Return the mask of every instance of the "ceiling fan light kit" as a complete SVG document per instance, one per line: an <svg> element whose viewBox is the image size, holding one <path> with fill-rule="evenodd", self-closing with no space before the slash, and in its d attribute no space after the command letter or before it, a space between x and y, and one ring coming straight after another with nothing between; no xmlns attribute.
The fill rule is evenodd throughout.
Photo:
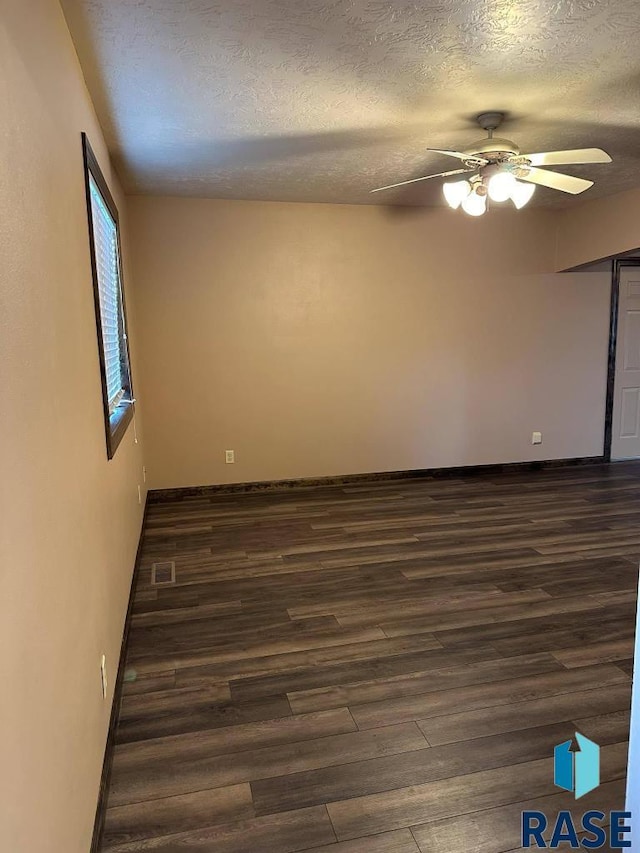
<svg viewBox="0 0 640 853"><path fill-rule="evenodd" d="M479 216L485 213L487 205L487 195L479 193L475 187L472 192L462 201L461 207L468 215L475 216Z"/></svg>
<svg viewBox="0 0 640 853"><path fill-rule="evenodd" d="M510 199L513 189L516 184L516 180L513 174L508 171L500 171L489 179L487 187L489 196L493 202L504 202Z"/></svg>
<svg viewBox="0 0 640 853"><path fill-rule="evenodd" d="M522 154L519 148L510 140L493 136L494 131L499 127L505 116L499 112L485 112L476 117L478 123L489 135L461 152L443 149L427 149L462 161L463 168L412 179L372 190L378 192L436 178L465 175L469 177L443 183L443 193L447 204L454 209L461 207L468 215L479 216L487 210L487 196L492 202L502 203L510 200L518 210L523 207L532 199L536 184L571 194L578 194L587 190L593 185L592 181L556 172L548 171L540 166L606 163L611 162L611 158L604 150L596 148Z"/></svg>
<svg viewBox="0 0 640 853"><path fill-rule="evenodd" d="M449 206L455 209L461 206L464 211L470 213L469 207L475 211L479 209L479 204L472 202L466 206L462 203L470 195L478 195L489 198L492 202L501 203L511 200L516 208L520 209L529 202L534 193L535 185L525 183L516 179L515 175L506 167L495 167L497 171L489 172L492 167L487 167L487 173L483 177L478 176L470 182L466 180L453 182L447 182L443 184L443 194ZM487 207L486 202L482 208L482 212L486 211ZM481 215L475 212L470 215Z"/></svg>
<svg viewBox="0 0 640 853"><path fill-rule="evenodd" d="M458 208L471 192L471 184L466 180L459 180L461 181L447 182L443 183L443 193L448 204L454 209Z"/></svg>
<svg viewBox="0 0 640 853"><path fill-rule="evenodd" d="M533 195L535 190L535 184L527 184L520 181L516 181L510 196L511 200L517 209L520 209L526 205Z"/></svg>

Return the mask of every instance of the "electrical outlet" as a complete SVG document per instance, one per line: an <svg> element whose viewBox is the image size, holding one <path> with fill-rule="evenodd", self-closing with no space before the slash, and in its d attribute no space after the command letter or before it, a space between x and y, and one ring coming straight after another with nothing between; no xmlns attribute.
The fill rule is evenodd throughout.
<svg viewBox="0 0 640 853"><path fill-rule="evenodd" d="M143 466L142 468L143 478L143 482L146 483L147 474L146 470L146 466Z"/></svg>
<svg viewBox="0 0 640 853"><path fill-rule="evenodd" d="M538 445L542 444L542 433L538 431L534 431L532 434L531 443L533 445Z"/></svg>
<svg viewBox="0 0 640 853"><path fill-rule="evenodd" d="M106 656L103 654L101 658L101 663L100 667L101 675L102 695L105 700L107 696L107 675L106 660Z"/></svg>
<svg viewBox="0 0 640 853"><path fill-rule="evenodd" d="M225 463L230 464L234 463L235 459L234 450L226 450L225 453Z"/></svg>
<svg viewBox="0 0 640 853"><path fill-rule="evenodd" d="M142 485L138 484L138 502L141 506L142 502L142 497L141 486Z"/></svg>

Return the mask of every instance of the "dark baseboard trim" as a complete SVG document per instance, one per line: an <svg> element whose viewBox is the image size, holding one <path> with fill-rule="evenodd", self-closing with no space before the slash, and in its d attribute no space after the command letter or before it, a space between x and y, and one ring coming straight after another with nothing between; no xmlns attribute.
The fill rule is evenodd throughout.
<svg viewBox="0 0 640 853"><path fill-rule="evenodd" d="M447 478L489 475L513 472L598 464L602 464L607 461L604 456L595 456L536 461L503 463L469 466L421 469L385 472L379 472L312 478L292 479L226 484L222 484L151 490L148 494L148 504L187 498L234 494L243 494L282 491L330 486L344 486L397 480Z"/></svg>
<svg viewBox="0 0 640 853"><path fill-rule="evenodd" d="M115 741L115 735L119 716L125 668L126 653L137 580L139 571L141 551L146 518L149 502L148 497L145 503L140 534L133 572L124 626L118 668L114 690L114 694L105 749L95 818L90 853L99 853L101 844L105 820Z"/></svg>

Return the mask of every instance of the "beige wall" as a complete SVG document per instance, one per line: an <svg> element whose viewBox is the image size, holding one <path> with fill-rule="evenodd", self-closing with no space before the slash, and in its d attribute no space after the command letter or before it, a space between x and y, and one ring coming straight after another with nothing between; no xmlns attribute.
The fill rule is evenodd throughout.
<svg viewBox="0 0 640 853"><path fill-rule="evenodd" d="M605 273L554 274L556 216L546 211L500 212L476 220L443 209L393 217L381 208L133 197L130 203L136 307L139 316L140 384L145 400L146 452L150 487L162 487L596 455L602 453L610 276ZM532 430L544 431L543 447L530 446ZM236 465L224 465L224 449L235 449Z"/></svg>
<svg viewBox="0 0 640 853"><path fill-rule="evenodd" d="M640 248L640 190L631 190L626 192L572 206L559 214L556 259L555 269L560 270L569 269L601 259L632 252Z"/></svg>
<svg viewBox="0 0 640 853"><path fill-rule="evenodd" d="M107 176L109 172L104 144L89 101L61 11L54 0L0 0L0 102L3 108L0 141L0 376L2 399L0 419L0 656L0 848L7 853L88 853L123 623L142 514L137 493L143 460L131 426L112 463L106 457L82 170L80 131L86 129ZM108 701L102 699L99 672L100 654L107 655L110 680ZM112 176L111 184L124 214L123 201Z"/></svg>

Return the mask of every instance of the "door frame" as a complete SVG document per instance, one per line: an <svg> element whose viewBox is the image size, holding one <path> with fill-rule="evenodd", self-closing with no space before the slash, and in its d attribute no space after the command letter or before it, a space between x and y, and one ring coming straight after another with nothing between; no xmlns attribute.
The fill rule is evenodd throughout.
<svg viewBox="0 0 640 853"><path fill-rule="evenodd" d="M635 258L613 259L612 264L612 276L610 306L610 314L607 379L606 392L604 437L604 449L603 456L605 462L611 462L612 432L615 380L616 355L617 343L620 278L621 270L627 267L640 267L640 257Z"/></svg>

